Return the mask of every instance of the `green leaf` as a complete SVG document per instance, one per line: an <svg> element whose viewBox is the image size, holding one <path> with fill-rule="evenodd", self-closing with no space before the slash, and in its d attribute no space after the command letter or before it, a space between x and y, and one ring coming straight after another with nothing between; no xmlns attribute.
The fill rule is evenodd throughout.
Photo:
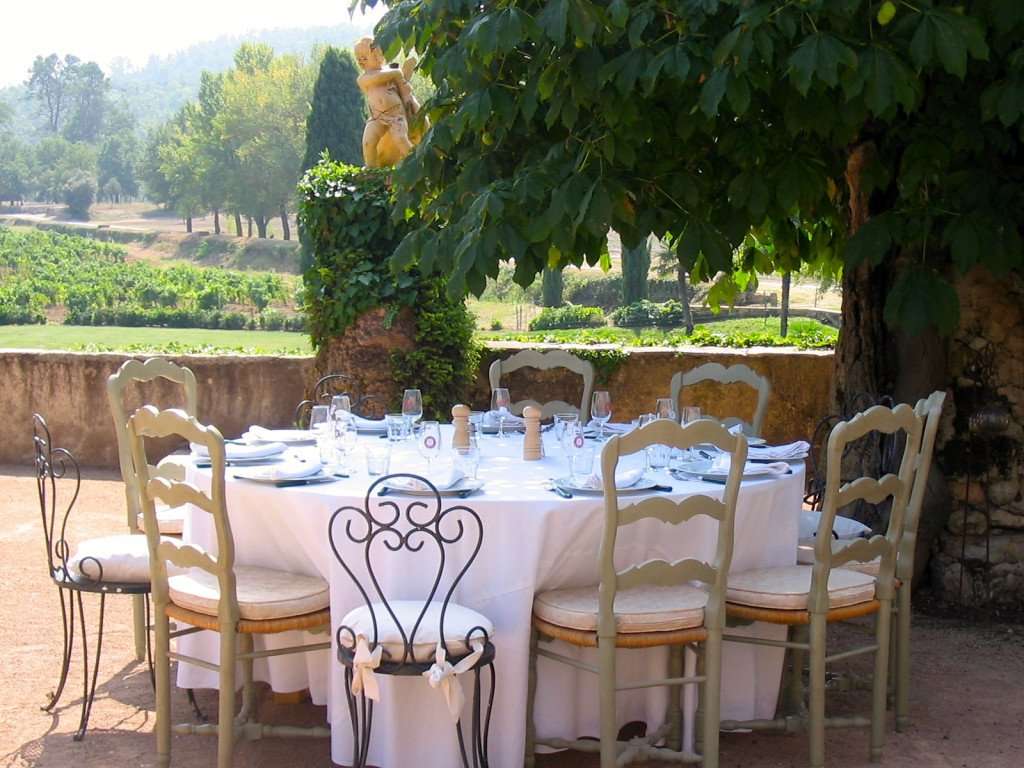
<svg viewBox="0 0 1024 768"><path fill-rule="evenodd" d="M719 107L728 83L729 71L724 69L715 69L702 86L699 99L701 109L710 119L718 115Z"/></svg>
<svg viewBox="0 0 1024 768"><path fill-rule="evenodd" d="M732 109L738 116L744 114L747 110L750 104L751 97L749 85L746 77L740 76L734 76L729 79L726 94L727 98Z"/></svg>
<svg viewBox="0 0 1024 768"><path fill-rule="evenodd" d="M979 259L979 237L973 221L969 216L961 216L953 219L943 232L943 241L949 247L954 263L960 272L964 273L977 263Z"/></svg>
<svg viewBox="0 0 1024 768"><path fill-rule="evenodd" d="M538 25L548 38L560 46L565 44L569 5L568 0L550 0L544 9L537 17Z"/></svg>
<svg viewBox="0 0 1024 768"><path fill-rule="evenodd" d="M917 336L930 327L935 327L943 335L950 335L957 327L959 320L959 301L956 291L950 283L928 267L913 267L899 273L886 299L883 315L886 323L891 328L898 329L911 336Z"/></svg>
<svg viewBox="0 0 1024 768"><path fill-rule="evenodd" d="M629 5L625 0L613 0L610 4L608 8L609 19L615 27L624 28L630 12Z"/></svg>
<svg viewBox="0 0 1024 768"><path fill-rule="evenodd" d="M871 219L859 228L857 232L847 241L845 255L845 263L848 268L855 268L865 261L877 265L885 255L892 243L893 238L890 229L890 217L886 214L882 214Z"/></svg>
<svg viewBox="0 0 1024 768"><path fill-rule="evenodd" d="M799 92L806 95L815 76L829 86L835 87L839 81L838 72L840 63L851 69L857 65L857 57L853 50L832 35L817 32L808 36L798 47L789 60L789 74Z"/></svg>

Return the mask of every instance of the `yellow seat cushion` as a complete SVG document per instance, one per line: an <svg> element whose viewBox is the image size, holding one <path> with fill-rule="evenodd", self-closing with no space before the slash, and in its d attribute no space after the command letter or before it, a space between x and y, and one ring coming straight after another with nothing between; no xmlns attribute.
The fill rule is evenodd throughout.
<svg viewBox="0 0 1024 768"><path fill-rule="evenodd" d="M807 610L813 569L806 566L797 565L752 570L728 575L727 602L755 607L782 610ZM829 576L829 608L839 608L873 600L875 595L875 577L845 568L831 569Z"/></svg>
<svg viewBox="0 0 1024 768"><path fill-rule="evenodd" d="M666 586L645 585L617 591L614 606L618 632L624 634L669 631L698 627L704 623L704 610L708 597L704 590L690 585ZM596 631L598 619L598 586L555 590L538 594L534 601L534 615L547 623L582 631Z"/></svg>
<svg viewBox="0 0 1024 768"><path fill-rule="evenodd" d="M301 615L326 609L329 604L329 594L327 582L321 578L260 567L236 565L234 570L240 618L254 621L278 619ZM169 600L183 608L211 616L218 616L219 585L214 574L194 567L185 573L168 577Z"/></svg>
<svg viewBox="0 0 1024 768"><path fill-rule="evenodd" d="M799 540L797 552L797 563L803 565L811 565L815 562L814 549L815 538ZM843 568L875 576L879 574L881 560L880 557L867 562L848 562L843 564ZM834 553L852 543L858 539L832 539L831 546Z"/></svg>

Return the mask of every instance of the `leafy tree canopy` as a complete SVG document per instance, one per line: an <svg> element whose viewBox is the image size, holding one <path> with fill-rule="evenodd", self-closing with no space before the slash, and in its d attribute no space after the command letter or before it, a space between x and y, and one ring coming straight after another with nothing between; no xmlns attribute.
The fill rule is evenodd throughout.
<svg viewBox="0 0 1024 768"><path fill-rule="evenodd" d="M945 278L950 262L962 271L979 262L997 271L1021 268L1021 146L1024 127L1024 4L1016 0L616 0L500 0L482 5L465 0L402 0L391 5L376 34L389 55L413 49L438 90L427 105L433 128L396 173L399 209L416 210L421 219L394 254L397 267L412 261L451 275L450 290L480 292L503 260L515 260L517 281L527 285L544 267L605 261L607 230L616 229L630 247L651 233L671 241L682 264L699 281L724 273L712 298L724 298L753 273L845 259L847 265L895 258L904 265L887 299L886 318L914 331L935 323L947 331L956 323L956 297ZM866 225L848 212L869 206L874 215Z"/></svg>

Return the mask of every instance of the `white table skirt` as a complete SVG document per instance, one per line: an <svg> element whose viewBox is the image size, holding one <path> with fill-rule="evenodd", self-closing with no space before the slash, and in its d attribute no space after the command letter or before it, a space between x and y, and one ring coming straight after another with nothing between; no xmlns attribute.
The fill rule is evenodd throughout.
<svg viewBox="0 0 1024 768"><path fill-rule="evenodd" d="M461 502L478 511L483 521L483 547L452 599L486 615L495 625L497 687L491 729L490 758L494 768L521 767L525 732L529 627L534 593L548 589L595 584L598 578L598 544L603 522L603 500L580 494L565 500L546 489L547 479L563 473L564 460L556 456L536 462L521 462L521 439L481 441L483 491ZM264 566L325 577L330 585L333 630L348 611L362 604L360 595L329 549L326 526L334 510L348 504L360 505L369 481L361 453L356 453L353 478L335 483L278 489L228 477L227 500L238 564ZM420 679L380 677L382 700L375 708L369 762L381 768L449 768L459 764L456 737L439 693ZM733 571L794 563L804 472L798 462L791 476L742 484L737 508ZM257 660L254 675L280 693L308 688L314 702L327 705L332 728L332 760L344 766L351 762L351 733L345 701L343 670L333 653L319 652ZM546 659L539 659L536 710L539 737L598 735L596 677ZM722 719L768 718L774 715L783 658L781 649L726 643L723 653ZM618 567L654 558L712 557L717 524L703 516L674 528L649 519L620 530L616 558ZM618 697L618 722L644 720L653 728L662 722L667 702L666 688L622 692ZM378 574L389 599L426 597L423 572L408 559ZM624 680L663 676L668 655L664 649L618 651L618 675ZM180 652L213 661L219 657L216 635L204 632L179 639ZM210 517L194 512L186 519L184 540L212 549L216 543ZM216 688L216 674L188 664L179 665L178 686ZM707 483L675 481L665 475L658 481L673 485L673 499L701 493L720 498L723 487ZM401 446L392 456L391 471L423 472L426 466L410 446ZM256 640L257 647L279 647L323 640L323 635L287 633ZM735 631L783 640L785 627L756 624ZM561 651L596 663L596 652L558 644ZM192 469L188 479L208 489L209 471ZM348 543L341 554L361 563L362 548ZM688 737L695 698L686 694ZM452 551L454 564L467 555L458 543ZM558 450L546 435L548 454Z"/></svg>

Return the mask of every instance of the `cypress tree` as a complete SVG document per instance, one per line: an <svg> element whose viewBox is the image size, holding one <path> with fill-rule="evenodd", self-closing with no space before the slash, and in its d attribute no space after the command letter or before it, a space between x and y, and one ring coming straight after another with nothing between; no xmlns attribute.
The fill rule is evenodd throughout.
<svg viewBox="0 0 1024 768"><path fill-rule="evenodd" d="M563 303L563 275L561 269L557 269L545 268L542 273L542 306L547 307L560 307Z"/></svg>
<svg viewBox="0 0 1024 768"><path fill-rule="evenodd" d="M325 52L314 88L311 110L306 122L306 149L302 169L308 169L317 163L324 149L328 150L333 160L355 165L362 165L361 139L367 114L363 97L356 83L358 69L350 52L331 47Z"/></svg>
<svg viewBox="0 0 1024 768"><path fill-rule="evenodd" d="M648 243L646 240L631 249L623 245L621 254L623 278L623 302L626 306L648 297L648 279L651 262L651 256Z"/></svg>

